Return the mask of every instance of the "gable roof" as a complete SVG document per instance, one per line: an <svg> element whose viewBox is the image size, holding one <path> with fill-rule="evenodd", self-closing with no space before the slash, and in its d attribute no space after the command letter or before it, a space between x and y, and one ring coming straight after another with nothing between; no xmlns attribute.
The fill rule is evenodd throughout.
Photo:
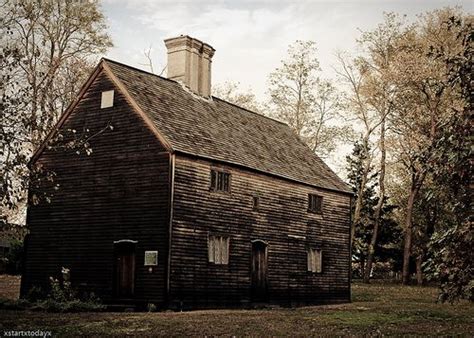
<svg viewBox="0 0 474 338"><path fill-rule="evenodd" d="M316 154L309 149L285 123L245 109L215 97L204 99L191 93L178 82L108 59L103 58L81 90L77 98L68 108L32 158L30 164L35 162L54 133L66 120L101 69L105 69L114 82L125 95L129 97L129 102L137 113L141 116L157 137L169 151L176 152L241 166L265 173L325 189L353 194L349 186L338 177Z"/></svg>
<svg viewBox="0 0 474 338"><path fill-rule="evenodd" d="M352 193L348 186L315 154L302 142L286 124L237 106L215 97L210 101L191 94L180 83L107 59L102 60L122 84L141 109L150 119L174 151L242 166L322 188Z"/></svg>

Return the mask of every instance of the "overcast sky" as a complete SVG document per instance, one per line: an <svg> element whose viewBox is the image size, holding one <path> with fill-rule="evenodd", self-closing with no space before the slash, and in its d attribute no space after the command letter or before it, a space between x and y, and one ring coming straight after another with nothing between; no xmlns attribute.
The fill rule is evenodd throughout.
<svg viewBox="0 0 474 338"><path fill-rule="evenodd" d="M142 0L102 0L102 5L109 24L109 30L115 45L106 56L110 58L149 71L143 51L151 46L155 72L159 72L166 64L166 50L162 40L182 34L186 34L208 43L216 49L212 67L213 84L222 83L227 80L239 82L243 89L251 88L260 100L265 94L268 74L277 67L286 53L288 45L296 40L314 40L318 47L318 56L324 76L333 78L335 62L334 54L337 49L352 52L356 51L356 39L359 35L359 30L370 30L383 20L383 13L392 11L402 14L406 14L409 20L414 20L417 14L446 6L460 6L466 11L473 12L474 1L384 0L359 1L179 1ZM339 172L346 154L338 154L328 163Z"/></svg>
<svg viewBox="0 0 474 338"><path fill-rule="evenodd" d="M460 5L467 11L473 12L474 1L434 1L424 0L396 1L381 0L365 1L184 1L137 0L103 0L102 5L108 20L110 30L115 46L107 56L118 61L148 70L143 51L151 45L155 72L166 65L166 52L163 39L183 34L190 35L210 44L217 50L213 59L213 83L221 83L227 80L238 81L245 88L251 87L258 97L262 97L265 92L267 77L285 55L288 45L298 39L316 41L318 48L318 57L325 75L330 77L334 74L332 68L335 64L334 54L336 50L354 51L357 47L355 41L359 34L358 29L367 30L374 27L383 20L383 12L394 11L406 15L412 19L421 12L450 5Z"/></svg>

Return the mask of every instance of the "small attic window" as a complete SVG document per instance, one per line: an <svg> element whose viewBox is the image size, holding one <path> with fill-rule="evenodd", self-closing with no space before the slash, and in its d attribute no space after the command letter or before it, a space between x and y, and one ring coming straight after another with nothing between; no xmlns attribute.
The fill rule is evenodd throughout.
<svg viewBox="0 0 474 338"><path fill-rule="evenodd" d="M102 92L101 101L101 109L111 107L113 107L114 95L114 90L108 90L110 91L106 91Z"/></svg>

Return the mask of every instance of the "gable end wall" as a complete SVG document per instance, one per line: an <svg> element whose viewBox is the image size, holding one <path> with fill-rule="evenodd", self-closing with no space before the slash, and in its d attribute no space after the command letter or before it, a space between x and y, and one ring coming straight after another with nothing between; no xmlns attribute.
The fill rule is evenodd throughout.
<svg viewBox="0 0 474 338"><path fill-rule="evenodd" d="M61 267L71 268L72 285L80 290L93 291L106 301L113 297L114 271L114 240L129 239L137 241L136 255L135 291L137 300L159 303L165 300L166 273L168 245L169 155L153 134L106 75L102 71L87 90L60 130L70 137L69 129L76 130L75 136L86 135L93 136L89 141L93 152L88 157L82 150L80 156L73 150L54 151L46 147L36 162L56 174L55 182L60 184L58 192L45 187L52 194L51 203L29 204L27 221L31 231L27 243L26 270L23 279L22 292L24 296L32 286L39 286L46 290L49 286L48 277L60 277ZM158 268L150 273L144 264L144 250L159 250ZM114 106L110 108L100 109L101 92L115 89ZM113 130L105 128L109 124L113 126Z"/></svg>

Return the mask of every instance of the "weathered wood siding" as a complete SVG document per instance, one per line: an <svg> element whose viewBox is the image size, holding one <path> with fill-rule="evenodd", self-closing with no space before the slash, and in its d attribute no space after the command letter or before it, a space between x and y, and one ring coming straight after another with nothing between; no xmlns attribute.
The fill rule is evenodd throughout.
<svg viewBox="0 0 474 338"><path fill-rule="evenodd" d="M48 276L60 276L61 267L71 268L72 286L97 293L105 300L112 298L114 279L114 241L125 239L138 241L136 246L135 294L138 301L163 302L165 295L167 256L168 248L169 156L153 134L129 105L105 74L101 73L92 84L77 107L63 126L62 130L75 129L78 136L89 130L88 135L95 134L110 123L114 130L106 130L90 139L93 152L89 157L83 151L79 156L73 151L61 151L45 150L37 162L56 173L56 183L60 184L59 190L55 192L50 202L28 207L28 223L31 230L27 247L26 271L22 288L23 294L33 285L48 288ZM150 273L144 265L144 250L159 250L159 267ZM101 91L115 89L114 108L100 109Z"/></svg>
<svg viewBox="0 0 474 338"><path fill-rule="evenodd" d="M250 303L250 284L251 240L259 239L268 242L268 266L269 298L271 302L289 305L350 301L349 267L350 195L321 190L308 186L230 166L218 165L212 162L176 155L171 256L171 305L176 307L219 306ZM216 265L208 262L207 238L209 234L230 236L230 257L228 265ZM209 191L210 166L224 168L231 172L231 194ZM307 272L307 257L306 250L310 246L323 249L323 272L319 274ZM323 214L319 215L307 212L309 192L323 196ZM255 212L252 207L252 199L256 194L260 197L259 209ZM305 237L300 239L291 236Z"/></svg>

